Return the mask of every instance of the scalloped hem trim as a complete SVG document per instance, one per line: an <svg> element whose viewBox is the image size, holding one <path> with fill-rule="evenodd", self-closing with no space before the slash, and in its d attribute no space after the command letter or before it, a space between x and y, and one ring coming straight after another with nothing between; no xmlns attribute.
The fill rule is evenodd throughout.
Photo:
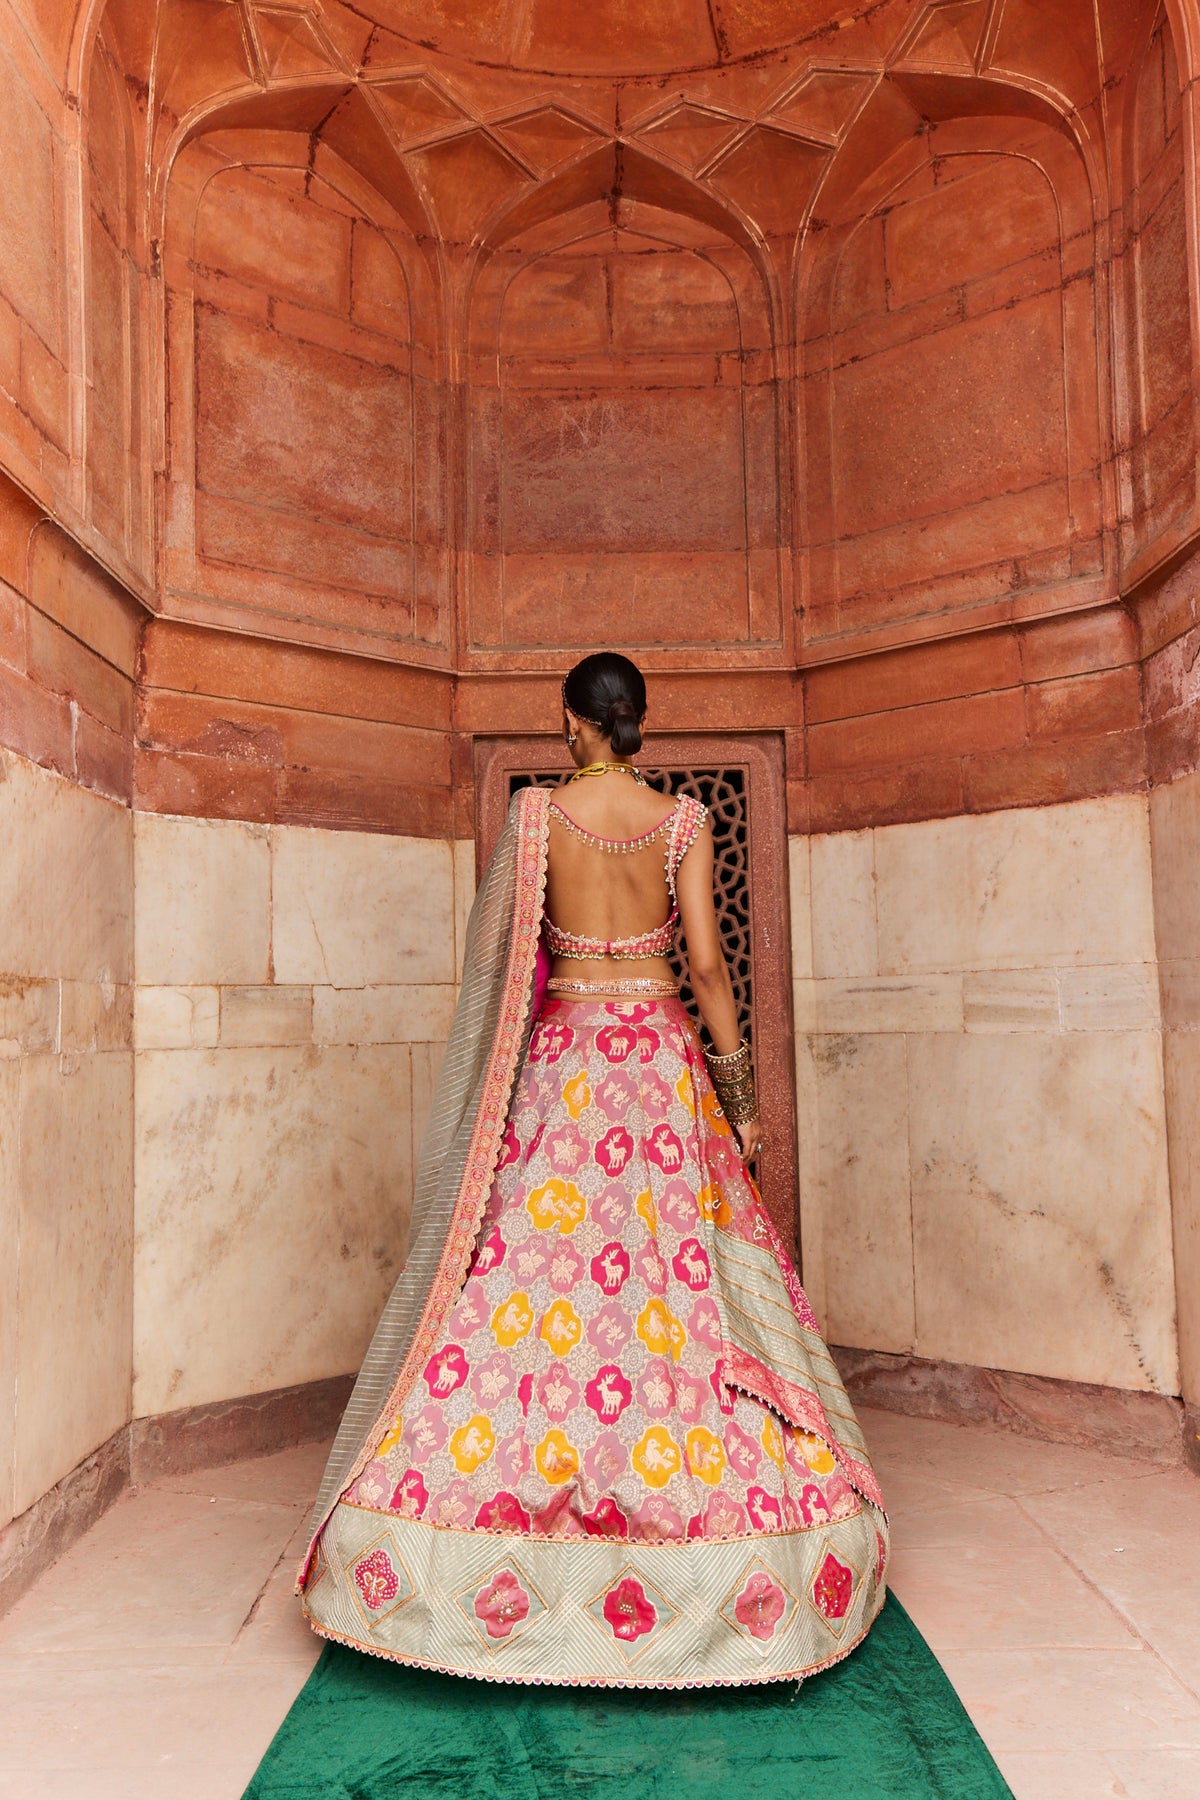
<svg viewBox="0 0 1200 1800"><path fill-rule="evenodd" d="M839 1647L836 1653L820 1662L782 1673L713 1675L674 1679L637 1679L606 1675L586 1676L503 1674L492 1668L460 1668L391 1651L344 1636L317 1623L305 1607L305 1616L315 1636L375 1658L440 1674L507 1685L630 1688L653 1690L680 1690L698 1688L756 1686L778 1683L797 1684L842 1662L862 1644L877 1619L887 1593L885 1585L880 1585L875 1613L851 1643Z"/></svg>

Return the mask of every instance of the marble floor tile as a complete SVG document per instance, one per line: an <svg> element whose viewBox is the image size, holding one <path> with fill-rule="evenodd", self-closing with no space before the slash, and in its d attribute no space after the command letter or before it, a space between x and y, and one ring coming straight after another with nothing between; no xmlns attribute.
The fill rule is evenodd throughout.
<svg viewBox="0 0 1200 1800"><path fill-rule="evenodd" d="M928 1640L985 1741L997 1756L1007 1751L1057 1750L1095 1754L1129 1750L1131 1746L1200 1751L1200 1704L1148 1649L1030 1648L960 1648L943 1645L932 1630ZM976 1643L987 1642L981 1630Z"/></svg>
<svg viewBox="0 0 1200 1800"><path fill-rule="evenodd" d="M1024 1495L1118 1480L1141 1479L1157 1473L1163 1465L1111 1454L1098 1449L1048 1442L997 1427L961 1424L911 1417L867 1407L856 1407L882 1484L891 1466L910 1474L914 1467L927 1468L939 1483L965 1491Z"/></svg>
<svg viewBox="0 0 1200 1800"><path fill-rule="evenodd" d="M163 1657L182 1649L224 1650L234 1639L297 1522L296 1508L195 1498L145 1489L122 1498L0 1622L0 1669L51 1652L82 1670L102 1646L104 1663L133 1650L144 1664L148 1653Z"/></svg>
<svg viewBox="0 0 1200 1800"><path fill-rule="evenodd" d="M1117 1791L1128 1796L1128 1800L1200 1800L1200 1751L1188 1749L1131 1749L1109 1752L1108 1761L1122 1785Z"/></svg>
<svg viewBox="0 0 1200 1800"><path fill-rule="evenodd" d="M1060 1751L1009 1751L997 1756L998 1764L1013 1793L1014 1800L1127 1800L1127 1791L1103 1756Z"/></svg>
<svg viewBox="0 0 1200 1800"><path fill-rule="evenodd" d="M1089 1491L1086 1509L1065 1491L1024 1497L1022 1506L1080 1571L1163 1659L1184 1684L1200 1697L1200 1604L1180 1605L1181 1594L1200 1596L1200 1481L1183 1469L1140 1479L1133 1476L1104 1483Z"/></svg>
<svg viewBox="0 0 1200 1800"><path fill-rule="evenodd" d="M198 1763L214 1752L223 1763L248 1761L251 1770L287 1711L303 1679L292 1664L255 1664L253 1684L247 1682L245 1672L230 1668L159 1666L130 1670L103 1666L100 1652L93 1669L44 1668L42 1659L0 1669L0 1712L5 1726L0 1742L0 1769L8 1773L49 1767L58 1770L170 1769L172 1763Z"/></svg>
<svg viewBox="0 0 1200 1800"><path fill-rule="evenodd" d="M955 1426L864 1409L864 1423L894 1514L894 1590L924 1632L1020 1800L1200 1800L1200 1687L1189 1679L1194 1638L1182 1592L1195 1593L1200 1483L1183 1472L1030 1440L987 1426ZM0 1623L0 1800L237 1800L321 1649L294 1602L293 1581L326 1448L311 1444L218 1469L163 1479L124 1497Z"/></svg>

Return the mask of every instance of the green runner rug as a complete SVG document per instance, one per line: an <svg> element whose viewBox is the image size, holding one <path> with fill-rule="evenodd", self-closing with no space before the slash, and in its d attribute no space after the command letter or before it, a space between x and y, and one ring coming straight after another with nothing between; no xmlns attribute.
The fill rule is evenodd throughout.
<svg viewBox="0 0 1200 1800"><path fill-rule="evenodd" d="M717 1800L798 1800L833 1792L849 1800L1012 1800L1011 1793L932 1654L898 1602L890 1595L872 1633L846 1661L800 1685L660 1691L503 1685L422 1672L328 1644L269 1749L243 1800L545 1800Z"/></svg>

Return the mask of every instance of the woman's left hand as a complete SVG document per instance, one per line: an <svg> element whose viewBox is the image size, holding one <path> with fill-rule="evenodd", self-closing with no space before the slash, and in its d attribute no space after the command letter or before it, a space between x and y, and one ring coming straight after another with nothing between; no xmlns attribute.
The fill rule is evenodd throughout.
<svg viewBox="0 0 1200 1800"><path fill-rule="evenodd" d="M752 1160L761 1146L760 1125L758 1119L737 1124L734 1129L740 1146L743 1159L747 1162Z"/></svg>

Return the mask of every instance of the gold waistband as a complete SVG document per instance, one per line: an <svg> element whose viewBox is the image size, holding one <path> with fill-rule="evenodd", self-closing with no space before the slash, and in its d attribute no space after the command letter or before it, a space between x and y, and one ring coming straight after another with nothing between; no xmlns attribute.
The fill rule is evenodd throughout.
<svg viewBox="0 0 1200 1800"><path fill-rule="evenodd" d="M631 996L660 997L677 997L678 991L676 983L670 980L649 978L615 979L608 981L573 980L568 978L552 977L547 983L547 993L552 996L570 997Z"/></svg>

